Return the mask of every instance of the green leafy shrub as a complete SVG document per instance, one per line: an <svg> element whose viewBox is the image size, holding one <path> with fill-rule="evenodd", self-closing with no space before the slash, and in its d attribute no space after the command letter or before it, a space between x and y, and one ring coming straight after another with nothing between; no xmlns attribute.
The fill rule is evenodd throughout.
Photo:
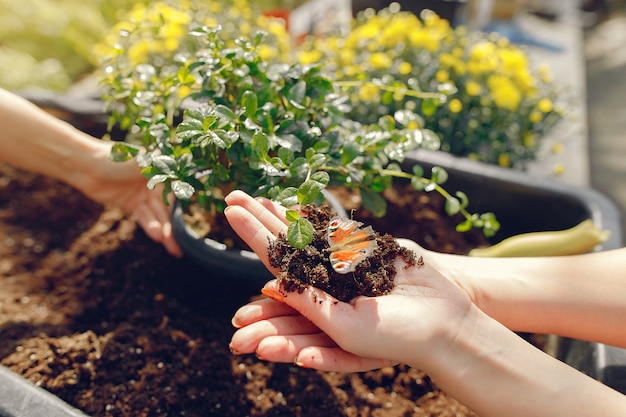
<svg viewBox="0 0 626 417"><path fill-rule="evenodd" d="M436 132L441 139L443 151L506 167L519 167L536 158L542 138L563 116L556 103L558 90L545 66L533 68L524 50L513 45L505 38L493 33L470 32L463 26L455 28L432 12L424 11L420 17L392 6L377 13L371 10L359 14L347 35L343 33L323 38L311 38L300 47L298 51L300 62L307 64L323 63L345 87L351 87L352 101L356 104L350 114L356 120L371 122L386 114L393 115L398 109L407 109L420 114L420 125Z"/></svg>
<svg viewBox="0 0 626 417"><path fill-rule="evenodd" d="M111 120L129 130L128 142L114 145L113 156L117 161L137 157L151 188L163 183L165 197L172 191L180 201L197 196L209 210L220 211L223 207L223 195L233 189L241 189L255 196L266 196L286 206L313 203L327 185L337 185L359 189L365 209L382 216L387 206L380 193L392 184L393 178L406 178L416 189L441 192L446 197L449 214L462 213L466 219L458 228L481 227L488 235L496 232L498 225L492 214L474 215L466 211L467 198L461 193L453 197L441 187L447 177L443 170L435 169L431 178L425 178L419 167L404 173L399 164L407 152L419 147L436 148L440 145L435 134L415 126L415 114L406 110L382 117L373 124L360 124L347 116L352 104L317 65L304 65L283 60L279 50L268 54L268 48L275 48L284 34L271 26L272 20L246 20L232 26L232 21L253 16L240 1L235 14L231 8L205 15L197 11L206 12L207 3L194 4L188 9L162 4L155 22L149 18L123 25L111 54L105 58L103 85L107 102L114 107ZM290 211L292 245L301 246L308 244L310 224ZM248 35L220 28L240 27L246 22L251 26ZM133 52L138 45L156 46L153 51L145 46L140 60ZM268 25L272 32L263 31L263 25Z"/></svg>

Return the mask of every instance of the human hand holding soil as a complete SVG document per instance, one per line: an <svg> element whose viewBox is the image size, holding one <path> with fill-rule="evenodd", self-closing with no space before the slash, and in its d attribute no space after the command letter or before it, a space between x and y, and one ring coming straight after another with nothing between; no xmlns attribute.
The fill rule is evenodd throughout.
<svg viewBox="0 0 626 417"><path fill-rule="evenodd" d="M358 297L343 303L312 285L300 291L285 292L274 279L262 291L271 298L253 302L239 309L231 321L237 329L231 340L231 350L237 354L256 353L262 359L279 362L294 362L300 366L333 371L364 371L396 363L404 363L425 371L443 389L482 416L554 416L592 415L601 403L603 415L622 415L626 409L626 397L603 385L534 347L492 317L518 329L550 328L555 325L562 331L582 328L566 324L562 314L556 314L554 323L546 326L545 312L563 309L563 291L574 283L582 288L593 269L586 265L597 261L614 265L622 251L605 255L566 257L557 261L547 258L490 261L426 252L427 256L410 268L398 267L394 287L388 294L375 297ZM228 196L226 215L231 225L275 274L268 257L268 247L287 226L277 214L281 210L265 200L256 200L236 190ZM602 291L602 297L591 295L598 313L624 311L623 302L606 302L612 295ZM549 279L556 270L569 281L567 286L554 285L562 279ZM598 327L582 326L584 334L596 336ZM543 305L542 315L522 308ZM607 278L614 283L616 270L611 267ZM588 309L577 309L586 314L596 314ZM520 307L529 314L520 314L516 307ZM406 241L415 251L420 248ZM604 327L619 327L612 322ZM574 303L580 298L570 297Z"/></svg>
<svg viewBox="0 0 626 417"><path fill-rule="evenodd" d="M401 362L427 369L434 353L441 354L466 321L472 319L474 306L466 294L427 264L418 264L408 268L398 259L394 287L390 294L377 297L357 297L349 303L340 302L325 292L310 286L302 292L284 292L275 280L268 283L262 292L275 300L259 300L241 308L234 316L233 323L239 329L232 338L231 348L238 353L255 353L262 358L279 362L295 362L301 366L324 370L347 371L363 371ZM263 199L254 199L240 192L234 192L225 199L229 205L226 215L232 226L270 269L267 251L269 240L287 229L280 208Z"/></svg>

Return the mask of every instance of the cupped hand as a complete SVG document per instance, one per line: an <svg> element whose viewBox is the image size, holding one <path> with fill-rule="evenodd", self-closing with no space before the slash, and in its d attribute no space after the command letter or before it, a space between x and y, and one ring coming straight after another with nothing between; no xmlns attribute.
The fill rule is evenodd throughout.
<svg viewBox="0 0 626 417"><path fill-rule="evenodd" d="M103 156L98 159L99 163L94 167L92 180L88 185L81 188L82 192L90 198L100 203L114 205L127 212L135 215L140 226L152 240L162 244L170 254L178 257L182 255L181 249L174 239L172 229L170 217L170 208L162 200L162 187L156 187L153 191L147 188L147 180L141 174L135 160L121 163L111 161L108 156L110 152L108 147L103 141Z"/></svg>
<svg viewBox="0 0 626 417"><path fill-rule="evenodd" d="M255 353L263 359L280 362L294 362L301 366L324 370L347 371L364 371L400 362L427 369L432 361L447 348L467 319L472 303L467 295L426 262L423 266L406 269L399 259L396 286L391 294L378 297L357 297L349 303L343 303L317 288L309 287L301 293L281 293L277 281L270 281L262 291L271 298L253 302L239 309L233 317L233 325L238 328L231 341L232 351L239 353ZM225 214L234 229L258 255L269 269L267 254L268 241L286 229L283 210L264 199L254 199L242 192L236 190L225 199L229 206Z"/></svg>

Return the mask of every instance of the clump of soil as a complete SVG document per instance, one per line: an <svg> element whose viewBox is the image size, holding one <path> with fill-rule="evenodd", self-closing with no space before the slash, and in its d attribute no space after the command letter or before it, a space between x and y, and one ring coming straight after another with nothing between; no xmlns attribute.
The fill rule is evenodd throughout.
<svg viewBox="0 0 626 417"><path fill-rule="evenodd" d="M279 269L278 279L284 292L303 291L308 285L320 288L341 301L347 302L360 295L369 296L380 296L388 293L393 289L397 258L403 259L407 268L416 265L415 254L397 243L394 237L389 234L381 234L375 231L374 238L377 244L374 252L358 264L355 270L346 274L340 274L332 268L329 259L329 245L327 237L328 223L333 216L328 207L307 206L302 209L302 214L312 223L315 232L312 243L303 249L298 249L290 245L285 235L281 235L271 243L268 251L271 266Z"/></svg>

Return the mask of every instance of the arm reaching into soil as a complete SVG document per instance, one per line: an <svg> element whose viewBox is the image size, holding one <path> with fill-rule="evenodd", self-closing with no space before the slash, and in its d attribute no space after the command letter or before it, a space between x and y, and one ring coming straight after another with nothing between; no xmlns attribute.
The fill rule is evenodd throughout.
<svg viewBox="0 0 626 417"><path fill-rule="evenodd" d="M477 307L465 289L443 276L426 257L422 268L399 269L396 279L397 287L391 294L373 298L359 297L348 303L339 302L319 289L308 288L302 293L281 293L276 281L268 282L263 292L273 298L254 302L241 308L234 316L233 323L238 329L232 337L231 348L238 353L256 353L263 359L295 363L301 366L323 370L362 371L399 362L424 370L444 389L483 416L517 415L522 416L587 416L599 412L603 415L623 415L626 411L626 397L584 375L533 347ZM255 200L240 192L235 192L227 197L228 208L226 214L232 226L267 264L267 241L286 227L267 202Z"/></svg>
<svg viewBox="0 0 626 417"><path fill-rule="evenodd" d="M139 169L134 162L119 163L109 160L111 143L98 140L76 129L70 125L44 112L28 101L7 91L0 89L0 123L2 130L0 137L0 160L13 166L57 179L67 183L99 203L115 205L128 212L136 214L140 225L152 239L163 244L170 253L179 256L181 251L173 238L169 217L169 211L162 201L160 191L149 190L146 186L146 179L141 176Z"/></svg>

